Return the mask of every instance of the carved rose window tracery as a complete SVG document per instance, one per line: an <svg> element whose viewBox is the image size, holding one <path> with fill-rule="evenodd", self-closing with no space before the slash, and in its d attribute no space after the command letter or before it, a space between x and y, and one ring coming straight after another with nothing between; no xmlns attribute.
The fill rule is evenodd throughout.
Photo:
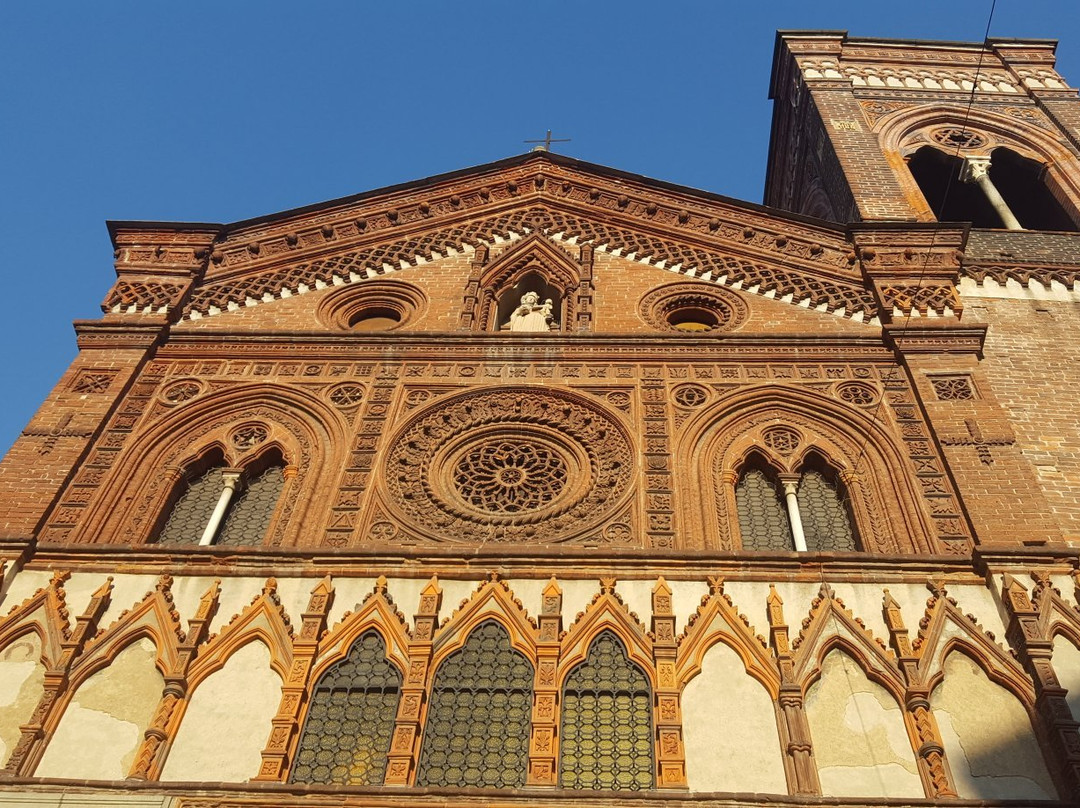
<svg viewBox="0 0 1080 808"><path fill-rule="evenodd" d="M435 404L420 412L390 446L386 480L387 494L406 520L436 541L507 542L566 541L595 528L621 504L629 490L634 455L627 434L600 405L561 391L522 388L515 390L480 391Z"/></svg>
<svg viewBox="0 0 1080 808"><path fill-rule="evenodd" d="M454 472L454 482L458 492L466 501L482 510L507 514L534 510L548 504L562 491L567 475L567 465L560 455L549 447L529 441L503 441L488 442L472 448L458 460Z"/></svg>

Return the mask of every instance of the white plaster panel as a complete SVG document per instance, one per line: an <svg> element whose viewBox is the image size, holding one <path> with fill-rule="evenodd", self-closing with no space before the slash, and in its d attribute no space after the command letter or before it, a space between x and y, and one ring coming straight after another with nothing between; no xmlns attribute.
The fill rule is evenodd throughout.
<svg viewBox="0 0 1080 808"><path fill-rule="evenodd" d="M676 631L680 632L684 630L690 617L696 613L697 609L701 604L702 598L709 594L709 584L705 581L668 581L668 585L672 590L672 606L676 619Z"/></svg>
<svg viewBox="0 0 1080 808"><path fill-rule="evenodd" d="M129 610L142 601L146 594L154 589L158 581L158 575L132 575L118 574L113 576L113 587L108 605L98 622L99 628L106 628L113 624L125 610ZM64 586L67 595L66 602L69 612L69 621L73 625L76 617L84 612L94 592L104 584L108 576L104 573L74 573Z"/></svg>
<svg viewBox="0 0 1080 808"><path fill-rule="evenodd" d="M42 695L45 668L41 661L41 641L37 634L32 632L10 643L0 651L0 767L5 762L9 753L13 750L21 735L20 726L31 717Z"/></svg>
<svg viewBox="0 0 1080 808"><path fill-rule="evenodd" d="M729 791L786 794L787 788L774 705L765 687L747 674L739 655L722 643L717 643L704 655L701 672L684 688L682 703L688 786L692 792Z"/></svg>
<svg viewBox="0 0 1080 808"><path fill-rule="evenodd" d="M861 584L839 583L833 585L834 592L852 613L853 617L861 619L867 629L871 631L875 637L888 643L889 636L883 613L883 586L876 584Z"/></svg>
<svg viewBox="0 0 1080 808"><path fill-rule="evenodd" d="M464 600L471 598L483 580L482 575L474 579L459 580L455 579L439 580L439 585L443 591L439 622L457 612ZM417 610L419 603L419 589L417 595L411 602L408 613L413 614ZM426 584L425 580L421 585L420 590Z"/></svg>
<svg viewBox="0 0 1080 808"><path fill-rule="evenodd" d="M376 578L334 578L333 583L335 593L333 603L328 615L327 626L334 626L340 621L346 612L355 612L359 606L372 592L376 583ZM308 586L309 596L317 581ZM308 605L305 601L303 609ZM300 618L298 614L294 622Z"/></svg>
<svg viewBox="0 0 1080 808"><path fill-rule="evenodd" d="M590 579L583 579L579 580L560 580L559 584L563 591L563 605L564 625L567 629L574 623L578 614L584 611L592 599L600 590L599 581Z"/></svg>
<svg viewBox="0 0 1080 808"><path fill-rule="evenodd" d="M198 576L176 577L171 588L174 601L174 606L180 616L182 626L187 630L188 622L196 613L202 597L212 586L215 579L211 577Z"/></svg>
<svg viewBox="0 0 1080 808"><path fill-rule="evenodd" d="M958 796L968 799L1053 799L1056 795L1025 709L1011 693L991 681L974 661L960 652L952 652L944 660L944 679L931 695L931 706L938 723Z"/></svg>
<svg viewBox="0 0 1080 808"><path fill-rule="evenodd" d="M59 777L75 779L121 780L126 777L147 727L160 700L164 682L154 665L157 649L149 639L141 638L124 649L107 668L102 669L81 684L69 704L34 774L40 777Z"/></svg>
<svg viewBox="0 0 1080 808"><path fill-rule="evenodd" d="M652 591L656 584L656 580L618 580L615 591L618 593L629 610L637 615L638 619L648 627L650 622L652 610L651 604L652 600Z"/></svg>
<svg viewBox="0 0 1080 808"><path fill-rule="evenodd" d="M388 594L399 611L405 616L407 626L414 627L414 617L419 605L421 591L428 584L428 579L415 578L401 579L388 579L387 590ZM443 604L447 603L444 596Z"/></svg>
<svg viewBox="0 0 1080 808"><path fill-rule="evenodd" d="M754 633L767 635L769 626L767 605L770 589L769 582L725 582L725 591L731 598L736 609L747 616ZM817 582L780 582L775 585L776 592L782 600L785 620L792 630L792 639L796 636L802 621L809 612L812 600L817 596L821 584Z"/></svg>
<svg viewBox="0 0 1080 808"><path fill-rule="evenodd" d="M1080 714L1080 650L1068 639L1058 634L1054 640L1052 662L1060 685L1068 690L1066 697L1074 719L1079 720Z"/></svg>
<svg viewBox="0 0 1080 808"><path fill-rule="evenodd" d="M904 724L900 706L884 688L868 679L855 661L841 651L831 651L823 660L821 677L807 692L806 711L823 793L828 796L873 797L924 797L910 740Z"/></svg>
<svg viewBox="0 0 1080 808"><path fill-rule="evenodd" d="M306 610L310 600L311 592L322 579L317 577L303 578L299 577L285 578L277 577L277 595L286 614L289 618L294 630L298 630L302 621L301 615ZM262 584L251 594L253 598L262 588Z"/></svg>
<svg viewBox="0 0 1080 808"><path fill-rule="evenodd" d="M258 773L262 752L270 733L272 719L278 708L281 697L281 679L270 667L270 652L262 642L253 641L231 655L224 667L202 682L194 692L160 777L167 781L245 782ZM228 726L228 744L221 743L221 729Z"/></svg>
<svg viewBox="0 0 1080 808"><path fill-rule="evenodd" d="M34 595L37 590L47 587L52 576L52 572L34 570L24 571L15 574L8 589L4 594L0 614L6 614L29 598Z"/></svg>
<svg viewBox="0 0 1080 808"><path fill-rule="evenodd" d="M1073 606L1078 605L1075 596L1077 584L1070 575L1063 574L1050 576L1051 583L1059 592L1063 600L1067 603Z"/></svg>
<svg viewBox="0 0 1080 808"><path fill-rule="evenodd" d="M518 579L506 580L512 595L521 601L523 607L529 616L535 619L540 615L542 608L543 590L548 585L550 578L536 579Z"/></svg>
<svg viewBox="0 0 1080 808"><path fill-rule="evenodd" d="M265 583L265 578L223 578L218 603L218 608L210 624L209 630L211 634L218 634L233 618L247 607L256 596L260 594Z"/></svg>
<svg viewBox="0 0 1080 808"><path fill-rule="evenodd" d="M1003 606L996 587L1000 586L1000 578L994 581L995 592L982 585L948 586L948 594L956 600L958 606L963 613L973 615L984 630L993 634L999 644L1004 642L1006 627L1003 614Z"/></svg>

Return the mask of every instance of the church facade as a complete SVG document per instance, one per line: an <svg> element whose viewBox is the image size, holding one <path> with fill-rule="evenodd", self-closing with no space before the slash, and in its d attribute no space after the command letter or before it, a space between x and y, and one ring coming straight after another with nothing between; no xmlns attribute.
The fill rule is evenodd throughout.
<svg viewBox="0 0 1080 808"><path fill-rule="evenodd" d="M264 806L1070 804L1080 798L1080 343L1080 99L1054 67L1054 42L935 43L861 39L830 32L778 32L773 71L774 122L763 206L541 152L235 224L110 222L118 275L98 319L77 322L78 355L0 466L0 805Z"/></svg>

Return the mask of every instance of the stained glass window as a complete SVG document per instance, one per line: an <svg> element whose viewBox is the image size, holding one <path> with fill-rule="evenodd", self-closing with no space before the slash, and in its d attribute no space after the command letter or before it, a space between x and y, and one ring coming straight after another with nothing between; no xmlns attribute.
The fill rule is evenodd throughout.
<svg viewBox="0 0 1080 808"><path fill-rule="evenodd" d="M378 632L372 630L361 636L352 646L347 657L327 670L315 685L289 782L351 785L382 785L384 777L400 694L402 678L400 672L387 660L384 641Z"/></svg>
<svg viewBox="0 0 1080 808"><path fill-rule="evenodd" d="M646 674L629 660L624 646L612 631L604 631L591 642L586 660L571 671L564 685L561 721L560 764L560 783L564 788L603 790L636 790L652 788L654 784L653 735L651 710L652 694Z"/></svg>
<svg viewBox="0 0 1080 808"><path fill-rule="evenodd" d="M446 658L436 670L419 761L417 784L424 786L507 788L524 786L526 778L534 670L529 661L511 647L508 632L496 621L487 621L472 631L463 647Z"/></svg>
<svg viewBox="0 0 1080 808"><path fill-rule="evenodd" d="M220 467L214 467L187 483L183 492L177 500L164 526L159 533L158 543L172 545L197 545L208 523L210 517L219 498L223 485Z"/></svg>
<svg viewBox="0 0 1080 808"><path fill-rule="evenodd" d="M752 467L744 471L735 487L735 492L742 547L749 550L793 550L792 534L787 509L776 484L762 469Z"/></svg>
<svg viewBox="0 0 1080 808"><path fill-rule="evenodd" d="M849 511L842 495L839 483L835 479L819 470L811 468L803 472L798 487L798 500L801 519L808 551L857 550L854 531Z"/></svg>
<svg viewBox="0 0 1080 808"><path fill-rule="evenodd" d="M240 484L231 499L212 542L216 545L245 546L262 544L264 540L283 488L285 480L283 464L279 459L264 470L247 477L246 485ZM157 539L158 544L183 545L198 545L225 487L223 476L224 468L219 461L214 467L186 483L181 483L183 491L175 503Z"/></svg>

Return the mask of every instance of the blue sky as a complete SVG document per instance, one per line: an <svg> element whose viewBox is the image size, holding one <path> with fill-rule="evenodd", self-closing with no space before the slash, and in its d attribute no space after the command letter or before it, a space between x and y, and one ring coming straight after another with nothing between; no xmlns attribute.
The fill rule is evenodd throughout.
<svg viewBox="0 0 1080 808"><path fill-rule="evenodd" d="M556 0L534 3L475 0L396 2L52 2L37 0L6 5L0 33L0 269L7 292L0 337L11 380L0 402L0 452L5 452L76 353L71 320L95 317L114 276L105 220L235 221L515 155L548 129L573 141L557 149L569 156L749 200L761 201L770 117L767 89L776 28L841 29L857 36L981 41L992 2L909 0L895 10L883 2L599 2ZM1058 69L1075 84L1080 83L1080 5L1074 0L998 0L990 36L1060 38Z"/></svg>

